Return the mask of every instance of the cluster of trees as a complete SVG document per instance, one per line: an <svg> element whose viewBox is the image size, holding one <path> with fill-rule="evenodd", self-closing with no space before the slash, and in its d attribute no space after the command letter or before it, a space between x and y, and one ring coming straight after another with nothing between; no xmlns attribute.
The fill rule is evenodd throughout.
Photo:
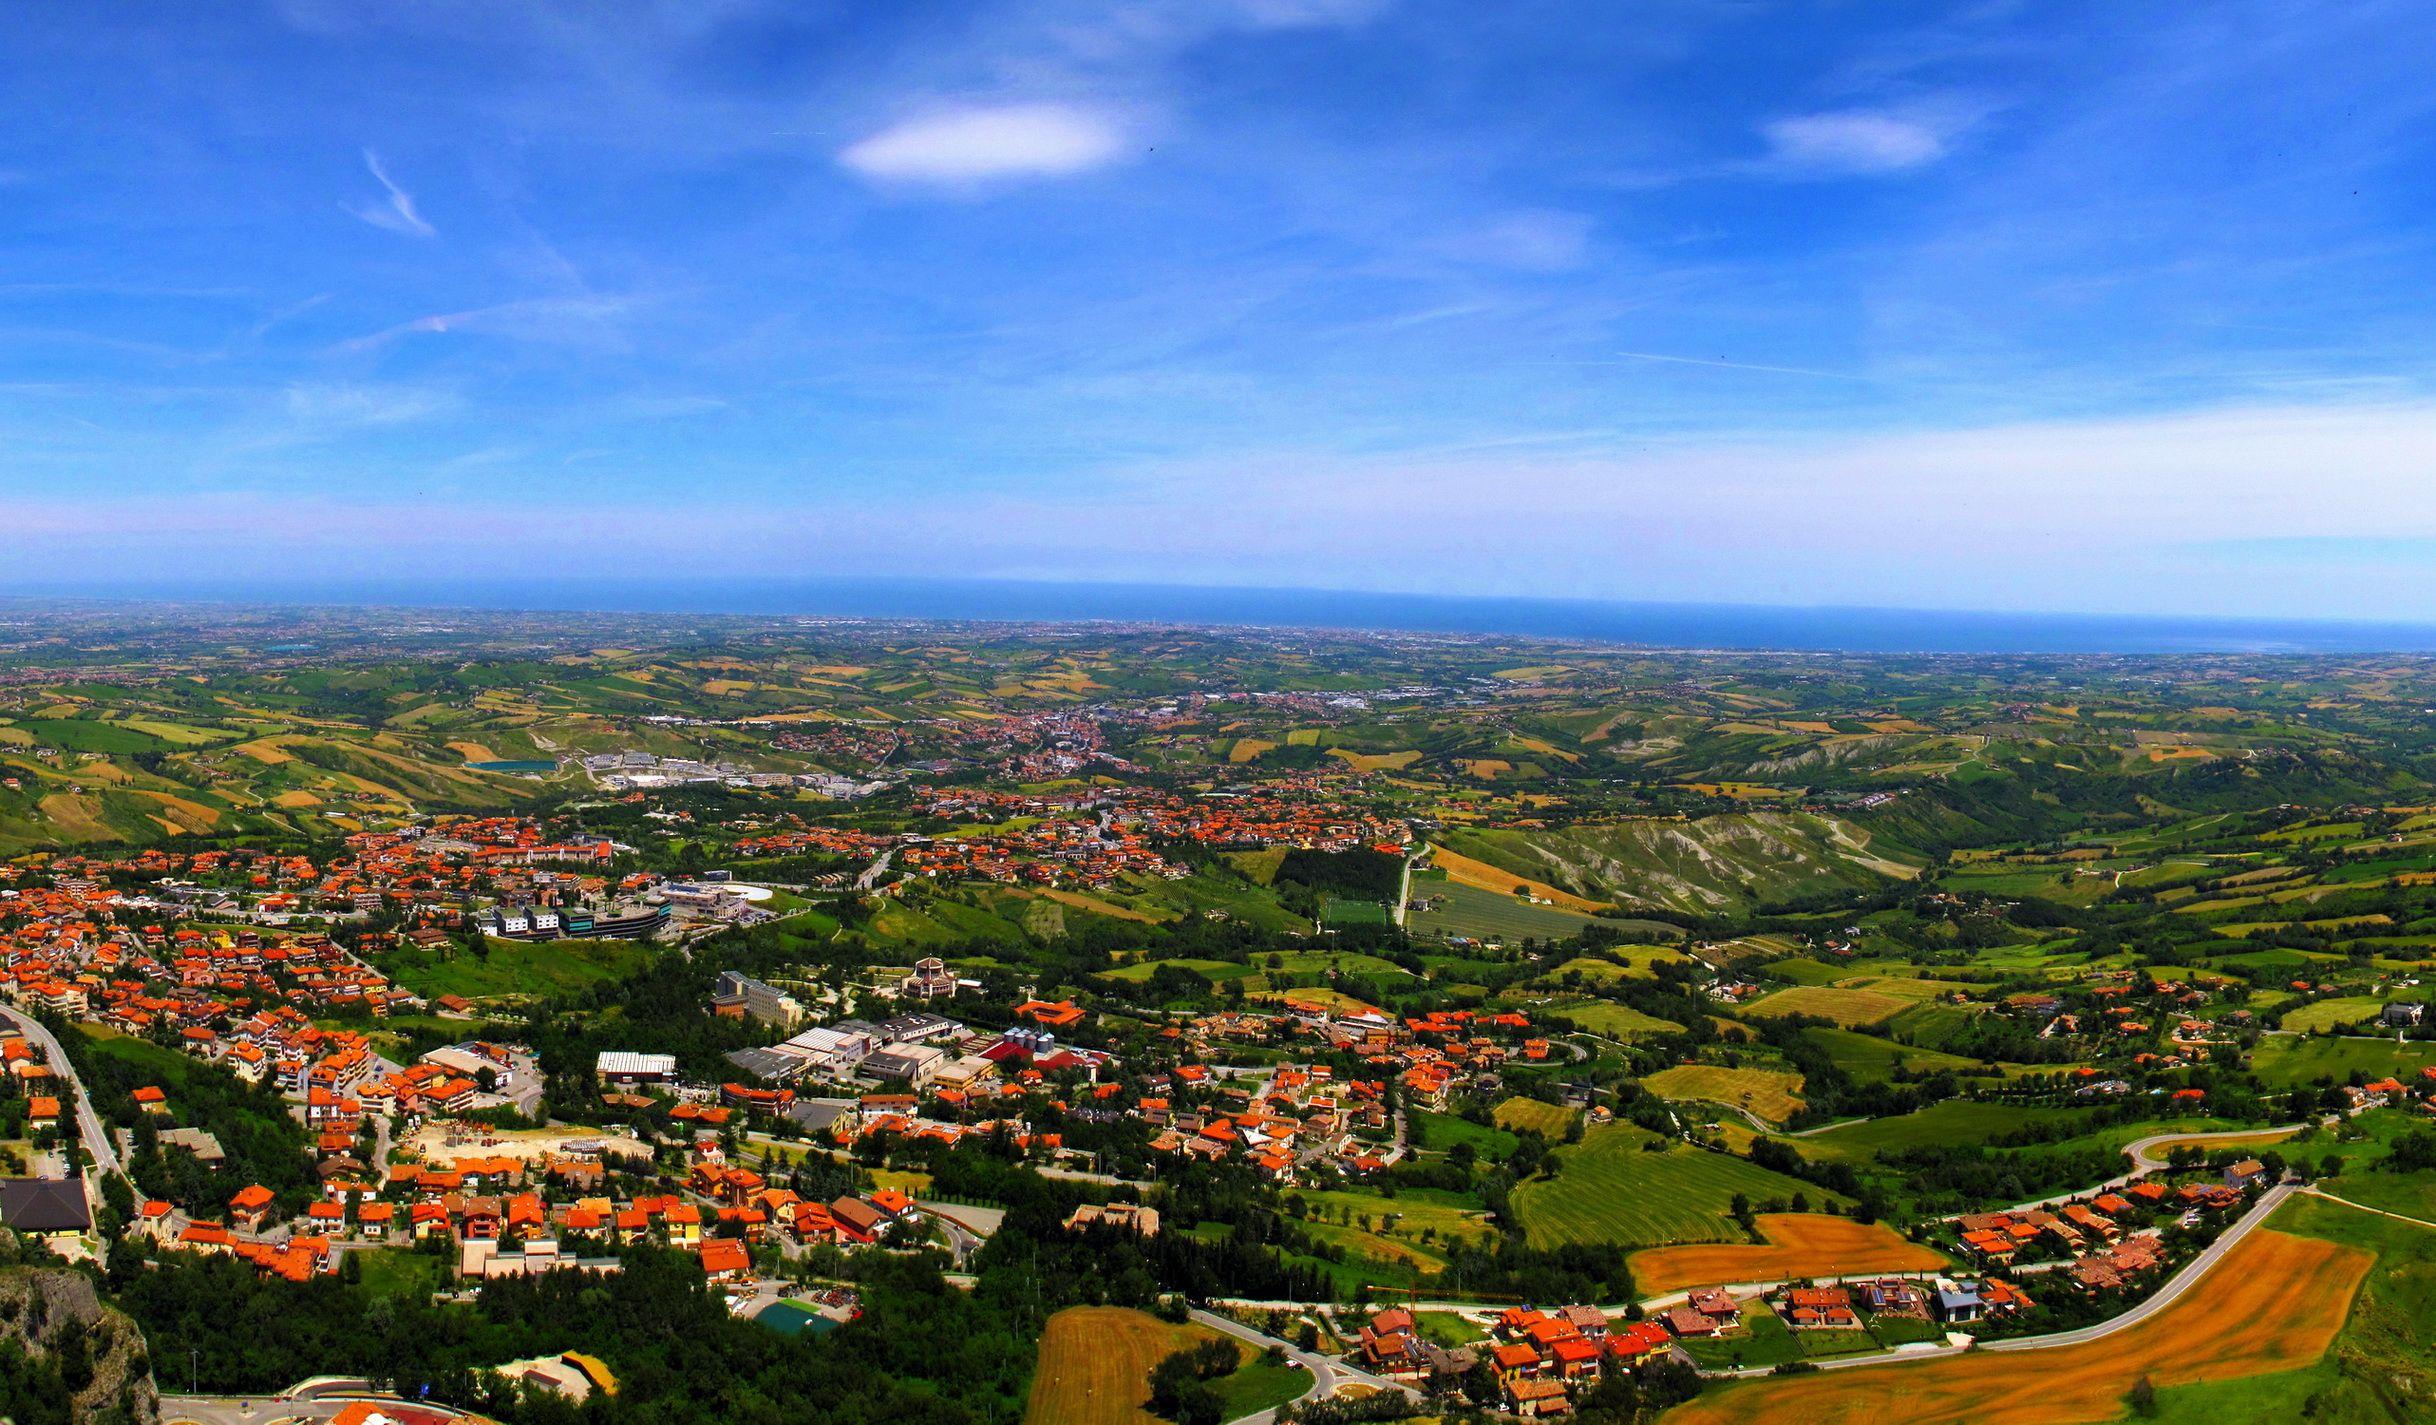
<svg viewBox="0 0 2436 1425"><path fill-rule="evenodd" d="M787 1425L809 1418L849 1425L1005 1425L1019 1418L1035 1352L1038 1316L945 1283L936 1257L865 1254L847 1260L862 1295L863 1315L823 1338L785 1336L731 1315L688 1254L638 1247L624 1253L624 1271L604 1277L565 1273L489 1282L472 1304L436 1304L419 1292L388 1296L329 1276L298 1284L259 1279L248 1264L222 1257L172 1256L152 1268L115 1250L108 1278L116 1297L143 1327L157 1360L192 1363L196 1384L207 1392L261 1394L325 1372L363 1374L402 1393L469 1407L513 1425L708 1422ZM619 1391L578 1408L547 1392L513 1388L492 1371L510 1360L573 1349L599 1354L618 1372Z"/></svg>
<svg viewBox="0 0 2436 1425"><path fill-rule="evenodd" d="M51 1019L49 1025L67 1053L100 1119L130 1132L134 1146L127 1165L144 1195L172 1200L207 1215L218 1212L237 1189L256 1182L272 1190L289 1210L300 1207L318 1188L307 1132L269 1081L251 1086L227 1071L206 1066L167 1045L144 1040L95 1041L63 1020ZM175 1124L207 1130L218 1142L225 1157L219 1164L207 1164L188 1151L162 1148L157 1138L162 1121L142 1111L132 1098L136 1088L158 1086L168 1095Z"/></svg>
<svg viewBox="0 0 2436 1425"><path fill-rule="evenodd" d="M1149 1410L1183 1425L1221 1425L1225 1413L1224 1402L1210 1382L1235 1371L1241 1354L1231 1339L1209 1339L1169 1354L1150 1372Z"/></svg>

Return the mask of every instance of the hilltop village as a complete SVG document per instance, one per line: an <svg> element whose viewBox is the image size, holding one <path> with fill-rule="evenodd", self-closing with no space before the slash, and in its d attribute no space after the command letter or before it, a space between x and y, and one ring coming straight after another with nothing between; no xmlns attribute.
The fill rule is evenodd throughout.
<svg viewBox="0 0 2436 1425"><path fill-rule="evenodd" d="M2056 666L2054 696L1997 706L1911 673L1599 659L1579 650L1343 646L1328 659L1370 673L1359 688L1106 691L1182 670L1173 653L1082 659L1066 647L967 708L855 720L788 710L899 655L857 643L762 670L658 659L636 709L548 713L556 692L476 679L426 714L465 769L432 775L313 746L326 732L227 727L140 680L125 698L31 688L0 731L0 760L46 822L175 772L228 801L221 828L56 838L0 864L0 1215L15 1269L77 1274L146 1340L164 1403L278 1393L318 1375L363 1379L374 1416L548 1421L689 1405L671 1350L714 1362L738 1400L840 1402L876 1369L909 1418L1060 1421L1104 1389L1172 1421L1657 1417L1764 1408L1773 1391L2076 1363L2111 1403L2168 1380L2193 1325L2237 1321L2214 1360L2274 1366L2309 1339L2410 1355L2346 1316L2349 1289L2278 1301L2268 1284L2305 1278L2379 1293L2436 1170L2436 799L2365 798L2349 773L2313 804L2282 732L2218 715L2219 682L2161 695L2146 671ZM2065 824L1939 758L1987 751L1994 727L2083 762L2110 752L2157 809L2116 817L2110 790ZM1193 655L1282 682L1310 655L1249 639ZM797 689L754 711L672 688L775 684ZM977 1343L953 1367L908 1353L908 1334ZM122 734L181 748L118 772ZM2367 703L2346 754L2377 745ZM2102 700L2140 727L2089 723Z"/></svg>

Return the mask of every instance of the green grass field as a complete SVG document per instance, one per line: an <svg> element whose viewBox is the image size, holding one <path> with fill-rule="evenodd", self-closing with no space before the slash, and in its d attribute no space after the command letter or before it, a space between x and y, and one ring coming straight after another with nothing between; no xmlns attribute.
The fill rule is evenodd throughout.
<svg viewBox="0 0 2436 1425"><path fill-rule="evenodd" d="M1683 1026L1672 1021L1658 1018L1621 1004L1597 1000L1576 1000L1545 1006L1545 1014L1572 1021L1591 1033L1625 1041L1682 1031Z"/></svg>
<svg viewBox="0 0 2436 1425"><path fill-rule="evenodd" d="M1711 1064L1676 1065L1642 1079L1647 1090L1669 1101L1713 1104L1742 1109L1771 1124L1782 1124L1803 1108L1801 1074L1756 1067L1727 1067Z"/></svg>
<svg viewBox="0 0 2436 1425"><path fill-rule="evenodd" d="M1851 989L1829 986L1796 985L1761 997L1744 1007L1745 1014L1762 1017L1779 1017L1798 1014L1824 1019L1842 1027L1881 1024L1919 1003L1917 998L1866 989Z"/></svg>
<svg viewBox="0 0 2436 1425"><path fill-rule="evenodd" d="M1537 1178L1516 1187L1513 1206L1530 1246L1548 1249L1570 1243L1612 1243L1625 1246L1739 1240L1740 1233L1727 1216L1734 1194L1741 1193L1755 1205L1805 1194L1812 1204L1842 1201L1818 1187L1768 1171L1740 1158L1671 1143L1632 1125L1613 1124L1592 1128L1581 1143L1558 1149L1561 1171L1553 1178Z"/></svg>
<svg viewBox="0 0 2436 1425"><path fill-rule="evenodd" d="M1760 972L1763 979L1782 980L1795 985L1828 986L1852 975L1854 971L1846 966L1834 965L1802 957L1795 957L1771 962L1762 968Z"/></svg>
<svg viewBox="0 0 2436 1425"><path fill-rule="evenodd" d="M1416 877L1411 893L1416 897L1443 898L1443 904L1408 916L1408 928L1416 937L1508 942L1529 938L1552 940L1574 937L1595 918L1554 906L1535 905L1516 896L1447 880Z"/></svg>
<svg viewBox="0 0 2436 1425"><path fill-rule="evenodd" d="M1918 1073L1932 1073L1942 1070L1962 1075L1998 1076L2001 1071L1980 1061L1932 1049L1905 1045L1877 1036L1839 1028L1815 1028L1805 1032L1804 1037L1827 1051L1838 1067L1859 1082L1890 1082L1899 1063Z"/></svg>
<svg viewBox="0 0 2436 1425"><path fill-rule="evenodd" d="M450 993L470 999L516 998L557 994L626 975L641 967L654 952L638 942L569 940L532 943L492 939L486 942L487 953L475 954L456 949L435 953L403 949L383 958L380 967L402 986L428 999Z"/></svg>
<svg viewBox="0 0 2436 1425"><path fill-rule="evenodd" d="M1097 978L1126 983L1139 983L1147 981L1163 966L1171 966L1213 982L1250 978L1260 973L1255 967L1234 962L1195 958L1180 957L1161 961L1140 960L1100 973Z"/></svg>
<svg viewBox="0 0 2436 1425"><path fill-rule="evenodd" d="M2377 1077L2415 1075L2420 1068L2436 1064L2436 1046L2423 1043L2397 1045L2392 1040L2275 1035L2262 1038L2253 1053L2252 1067L2262 1083L2270 1088L2290 1088L2327 1079L2340 1083L2356 1070Z"/></svg>
<svg viewBox="0 0 2436 1425"><path fill-rule="evenodd" d="M1948 1100L1907 1115L1848 1124L1798 1140L1805 1155L1848 1160L1871 1158L1882 1152L1934 1145L1980 1144L2027 1126L2081 1119L2079 1110L1960 1100Z"/></svg>
<svg viewBox="0 0 2436 1425"><path fill-rule="evenodd" d="M1470 1144L1481 1160L1498 1161L1510 1156L1517 1145L1516 1136L1504 1129L1476 1124L1457 1116L1414 1109L1408 1113L1408 1123L1424 1152L1444 1152L1460 1144Z"/></svg>
<svg viewBox="0 0 2436 1425"><path fill-rule="evenodd" d="M1562 1138L1578 1115L1577 1110L1525 1097L1508 1098L1496 1105L1493 1116L1498 1126L1509 1130L1534 1131L1553 1141Z"/></svg>
<svg viewBox="0 0 2436 1425"><path fill-rule="evenodd" d="M2385 1003L2382 999L2364 996L2343 996L2317 1001L2286 1012L2281 1018L2278 1027L2299 1033L2345 1029L2377 1015Z"/></svg>

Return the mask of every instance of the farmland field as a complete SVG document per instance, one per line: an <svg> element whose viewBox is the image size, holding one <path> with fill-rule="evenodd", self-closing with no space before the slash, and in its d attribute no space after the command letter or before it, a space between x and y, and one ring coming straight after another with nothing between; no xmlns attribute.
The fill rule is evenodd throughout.
<svg viewBox="0 0 2436 1425"><path fill-rule="evenodd" d="M1444 904L1409 915L1409 926L1416 935L1481 940L1554 939L1577 935L1593 918L1565 907L1534 904L1513 895L1449 879L1414 879L1412 892L1415 897L1443 898Z"/></svg>
<svg viewBox="0 0 2436 1425"><path fill-rule="evenodd" d="M2292 1032L2331 1031L2341 1029L2377 1015L2385 1002L2372 997L2337 997L2317 1001L2286 1012L2281 1019L2279 1027Z"/></svg>
<svg viewBox="0 0 2436 1425"><path fill-rule="evenodd" d="M1918 1004L1919 999L1880 991L1822 986L1798 985L1765 995L1746 1006L1747 1013L1767 1018L1799 1014L1825 1019L1844 1027L1881 1023Z"/></svg>
<svg viewBox="0 0 2436 1425"><path fill-rule="evenodd" d="M1737 1192L1757 1203L1804 1193L1814 1202L1832 1197L1816 1186L1774 1173L1742 1159L1676 1144L1650 1150L1656 1136L1632 1125L1612 1124L1591 1129L1582 1143L1558 1149L1563 1169L1554 1179L1533 1179L1514 1188L1513 1205L1530 1245L1546 1249L1566 1244L1608 1242L1627 1246L1726 1241L1739 1233L1726 1215Z"/></svg>
<svg viewBox="0 0 2436 1425"><path fill-rule="evenodd" d="M2064 1425L2115 1420L2124 1414L2124 1398L2143 1376L2161 1387L2250 1376L2307 1366L2322 1357L2344 1323L2355 1294L2373 1258L2368 1251L2270 1229L2255 1232L2235 1246L2200 1289L2183 1296L2162 1311L2102 1341L2015 1354L1984 1352L1914 1364L1741 1383L1705 1395L1667 1414L1668 1425L1715 1425L1795 1419L1808 1422L1969 1421L1976 1425Z"/></svg>
<svg viewBox="0 0 2436 1425"><path fill-rule="evenodd" d="M1481 1241L1495 1232L1478 1200L1427 1190L1402 1192L1393 1198L1361 1192L1305 1192L1294 1195L1308 1214L1302 1225L1315 1237L1343 1250L1354 1275L1375 1285L1394 1285L1417 1281L1441 1270L1446 1265L1445 1247L1459 1241Z"/></svg>
<svg viewBox="0 0 2436 1425"><path fill-rule="evenodd" d="M1202 1327L1170 1325L1146 1313L1125 1308L1081 1306L1058 1312L1046 1324L1025 1418L1026 1425L1156 1425L1160 1419L1145 1408L1150 1371L1167 1355L1215 1335ZM1309 1376L1300 1370L1272 1371L1258 1365L1251 1347L1237 1342L1246 1367L1213 1383L1235 1413L1247 1413L1294 1398L1309 1386ZM1257 1387L1241 1401L1229 1385Z"/></svg>
<svg viewBox="0 0 2436 1425"><path fill-rule="evenodd" d="M1741 1108L1771 1123L1782 1124L1802 1109L1800 1074L1756 1068L1733 1068L1704 1064L1679 1065L1645 1077L1642 1084L1651 1092L1670 1101L1697 1101Z"/></svg>
<svg viewBox="0 0 2436 1425"><path fill-rule="evenodd" d="M2340 1083L2356 1070L2377 1078L2414 1076L2420 1068L2436 1064L2436 1046L2427 1043L2397 1044L2390 1040L2357 1038L2325 1038L2279 1035L2262 1038L2253 1054L2253 1067L2261 1082L2273 1089L2312 1083L2323 1077Z"/></svg>
<svg viewBox="0 0 2436 1425"><path fill-rule="evenodd" d="M1983 1143L2023 1127L2076 1119L2075 1110L1950 1099L1907 1115L1844 1125L1798 1140L1805 1154L1830 1158L1867 1158L1880 1152L1929 1146Z"/></svg>
<svg viewBox="0 0 2436 1425"><path fill-rule="evenodd" d="M1605 903L1576 895L1440 846L1432 847L1431 863L1453 882L1477 888L1511 899L1520 899L1514 895L1518 889L1526 890L1557 907L1586 915L1608 907Z"/></svg>
<svg viewBox="0 0 2436 1425"><path fill-rule="evenodd" d="M1684 1026L1642 1012L1621 1004L1596 999L1560 1003L1545 1007L1548 1014L1570 1020L1592 1033L1621 1040L1680 1032Z"/></svg>
<svg viewBox="0 0 2436 1425"><path fill-rule="evenodd" d="M1973 1059L1936 1050L1901 1044L1889 1039L1844 1029L1811 1029L1804 1036L1827 1051L1839 1069L1860 1082L1890 1082L1899 1064L1921 1074L1950 1071L1960 1075L1998 1076L2002 1071Z"/></svg>
<svg viewBox="0 0 2436 1425"><path fill-rule="evenodd" d="M1528 1098L1516 1097L1499 1102L1494 1111L1494 1119L1499 1128L1535 1131L1552 1140L1562 1138L1578 1114L1577 1110Z"/></svg>
<svg viewBox="0 0 2436 1425"><path fill-rule="evenodd" d="M1635 1253L1629 1261L1637 1289L1651 1295L1690 1287L1861 1273L1923 1271L1944 1266L1947 1258L1931 1248L1908 1241L1883 1224L1863 1224L1844 1217L1813 1214L1763 1214L1755 1222L1767 1245L1735 1243L1664 1247Z"/></svg>

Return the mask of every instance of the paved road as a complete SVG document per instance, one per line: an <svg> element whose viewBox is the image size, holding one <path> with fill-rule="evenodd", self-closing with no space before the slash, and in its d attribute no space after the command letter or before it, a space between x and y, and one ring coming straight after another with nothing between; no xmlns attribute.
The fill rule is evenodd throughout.
<svg viewBox="0 0 2436 1425"><path fill-rule="evenodd" d="M2045 1335L1979 1342L1973 1347L1942 1345L1909 1350L1899 1354L1813 1362L1824 1371L1900 1364L1955 1355L1967 1350L2016 1352L2055 1349L2104 1339L2131 1328L2170 1305L2197 1284L2230 1250L2265 1221L2300 1186L2288 1183L2269 1188L2249 1211L2147 1298L2121 1314L2088 1327ZM1721 1377L1748 1378L1772 1374L1774 1367L1757 1367L1715 1374Z"/></svg>
<svg viewBox="0 0 2436 1425"><path fill-rule="evenodd" d="M2155 1156L2152 1150L2164 1144L2205 1144L2251 1140L2275 1134L2296 1133L2308 1125L2295 1124L2262 1128L2228 1130L2219 1132L2164 1134L2141 1139L2127 1145L2124 1151L2131 1157L2136 1169L2142 1171L2157 1171L2170 1166L2165 1158Z"/></svg>
<svg viewBox="0 0 2436 1425"><path fill-rule="evenodd" d="M85 1147L92 1155L98 1172L104 1175L120 1173L121 1167L113 1141L96 1114L64 1048L50 1030L37 1020L12 1008L0 1006L0 1019L5 1019L21 1030L30 1041L43 1047L51 1067L69 1089Z"/></svg>
<svg viewBox="0 0 2436 1425"><path fill-rule="evenodd" d="M2132 1160L2132 1170L2095 1185L1992 1211L2023 1211L2056 1205L2123 1187L2150 1172L2161 1170L2169 1166L2165 1159L2154 1156L2151 1151L2165 1144L2200 1144L2251 1139L2270 1134L2297 1132L2309 1125L2292 1124L2201 1133L2184 1132L2153 1135L2129 1142L2122 1151ZM2322 1122L2331 1123L2337 1120L2330 1116Z"/></svg>
<svg viewBox="0 0 2436 1425"><path fill-rule="evenodd" d="M2232 1248L2258 1227L2299 1188L2297 1184L2283 1183L2267 1189L2250 1210L2153 1294L2129 1310L2106 1321L2073 1331L1983 1343L1981 1350L2014 1351L2048 1349L2102 1339L2127 1329L2163 1309L2196 1285Z"/></svg>
<svg viewBox="0 0 2436 1425"><path fill-rule="evenodd" d="M2013 1351L2049 1349L2103 1339L2130 1327L2163 1309L2190 1289L2243 1238L2260 1226L2286 1198L2305 1189L2296 1184L2281 1184L2266 1191L2247 1213L2145 1300L2120 1315L2090 1327L2054 1334L1980 1343L1977 1349ZM1815 1362L1822 1369L1846 1369L1893 1364L1952 1355L1969 1348L1947 1345L1922 1347L1895 1354ZM1683 1304L1689 1293L1681 1291L1645 1298L1639 1303L1602 1305L1596 1308L1607 1315L1621 1315L1636 1304L1648 1315ZM1415 1301L1398 1304L1415 1311L1474 1313L1499 1311L1498 1305L1473 1301ZM1229 1299L1222 1304L1258 1310L1312 1310L1312 1303ZM1766 1294L1788 1284L1781 1281L1726 1284L1716 1288L1741 1297ZM1864 1273L1851 1276L1804 1279L1820 1284L1879 1279L1887 1273ZM1774 1367L1759 1367L1714 1373L1718 1377L1755 1377L1770 1374ZM1900 1273L1895 1275L1918 1277L1934 1274Z"/></svg>
<svg viewBox="0 0 2436 1425"><path fill-rule="evenodd" d="M318 1422L331 1420L356 1401L408 1405L415 1409L454 1417L463 1414L451 1407L422 1402L406 1402L397 1397L365 1393L233 1397L161 1395L159 1419L166 1425L267 1425L271 1422Z"/></svg>
<svg viewBox="0 0 2436 1425"><path fill-rule="evenodd" d="M1417 1396L1412 1387L1372 1375L1346 1363L1313 1352L1213 1312L1195 1308L1189 1314L1194 1322L1265 1349L1274 1346L1294 1362L1312 1373L1313 1385L1295 1403L1327 1398L1345 1384L1358 1384L1380 1390L1394 1390ZM1238 1418L1230 1425L1273 1425L1277 1412L1269 1410ZM1309 1310L1308 1303L1290 1309Z"/></svg>

